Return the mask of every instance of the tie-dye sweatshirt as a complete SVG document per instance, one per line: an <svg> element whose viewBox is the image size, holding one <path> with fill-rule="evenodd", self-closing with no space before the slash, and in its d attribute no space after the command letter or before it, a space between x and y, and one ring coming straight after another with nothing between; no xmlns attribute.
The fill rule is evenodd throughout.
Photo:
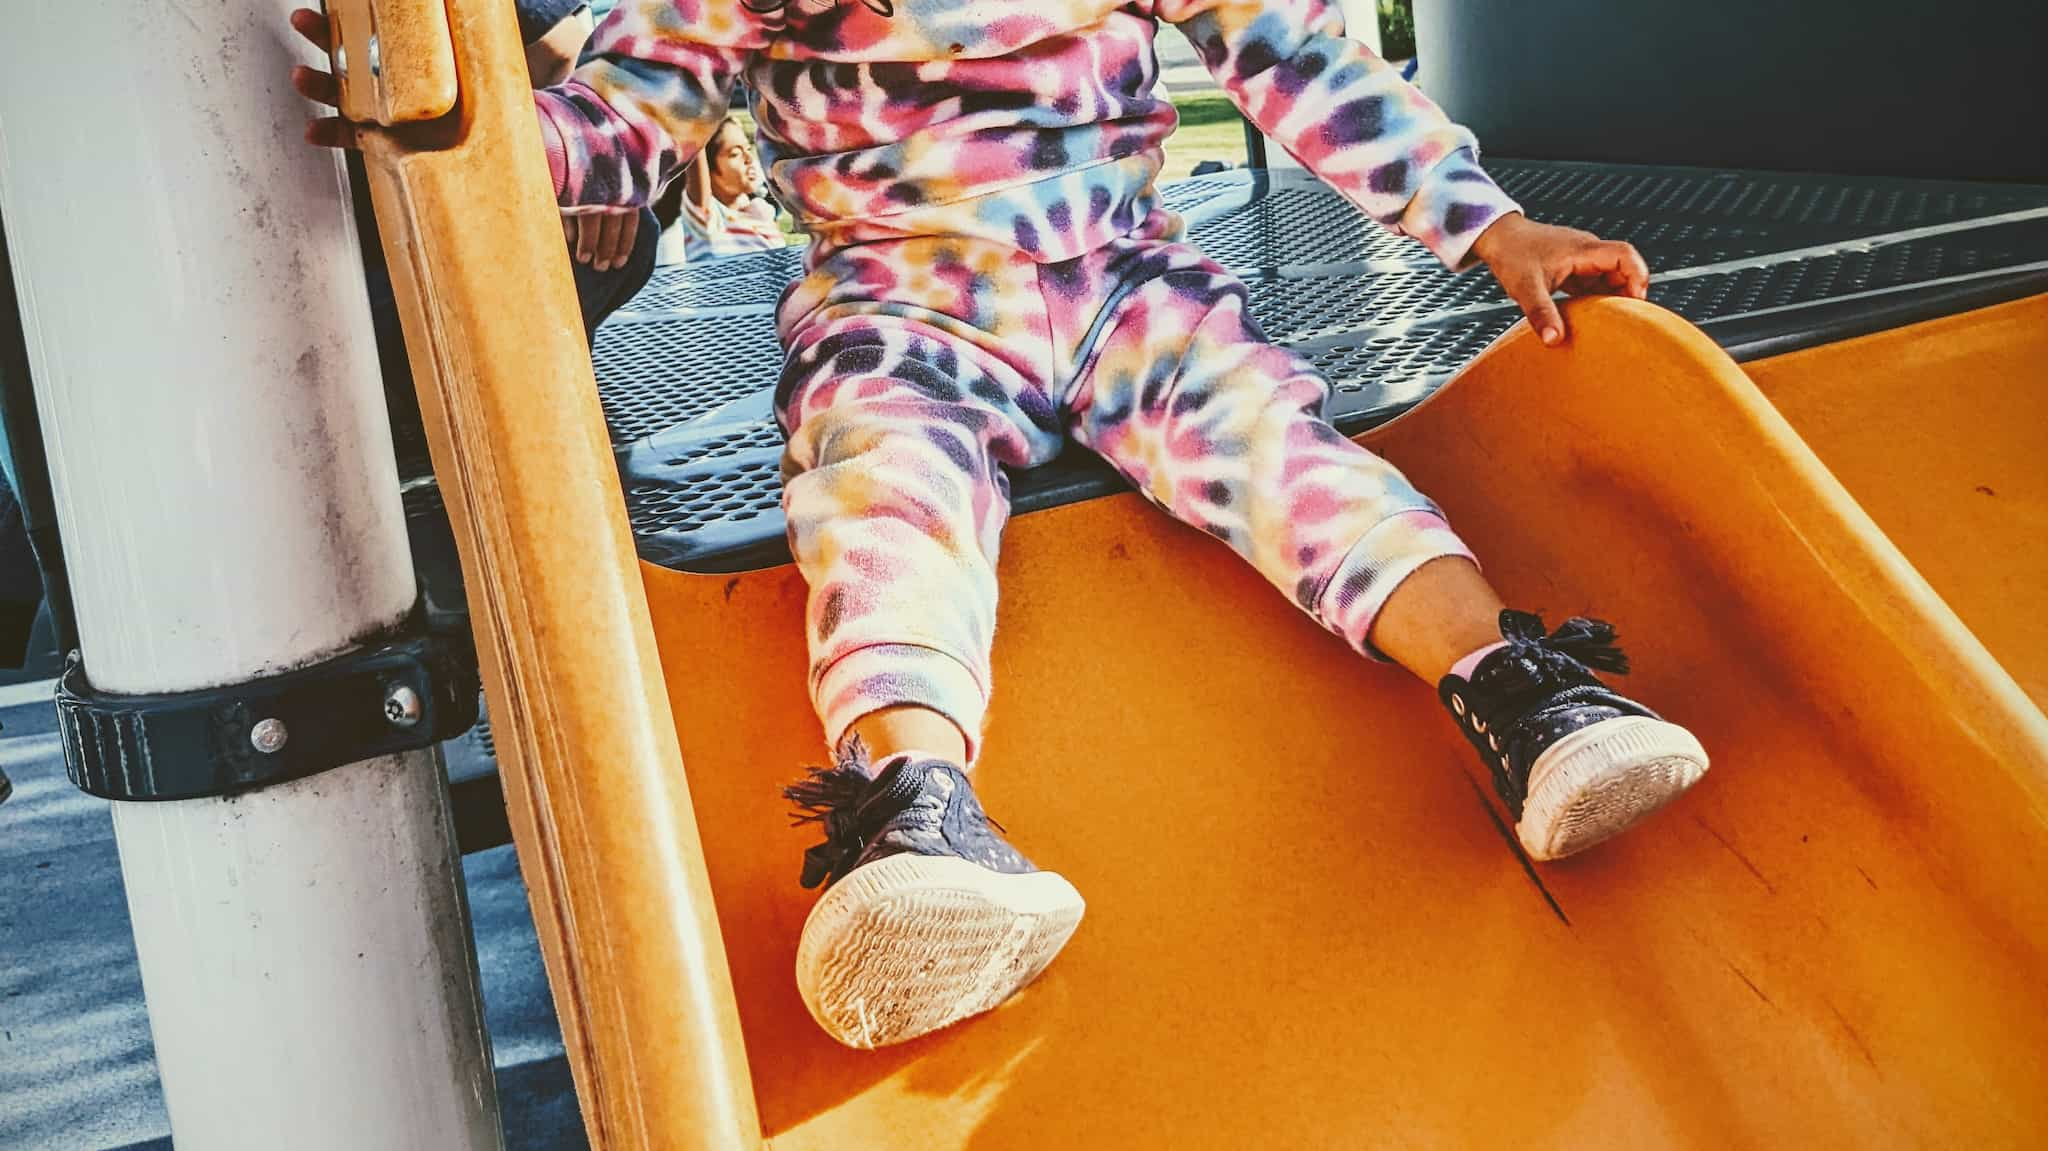
<svg viewBox="0 0 2048 1151"><path fill-rule="evenodd" d="M1459 267L1484 226L1516 207L1478 166L1475 139L1365 47L1344 37L1341 16L1328 0L893 0L792 0L770 12L757 0L625 0L597 30L573 79L536 97L559 200L569 209L643 204L700 147L724 115L736 80L747 80L772 182L807 231L828 247L908 236L961 235L1011 244L1044 263L1075 258L1130 230L1156 207L1155 181L1177 113L1153 88L1159 72L1152 40L1162 19L1182 29L1229 96L1259 128L1382 225L1420 240L1448 265Z"/></svg>

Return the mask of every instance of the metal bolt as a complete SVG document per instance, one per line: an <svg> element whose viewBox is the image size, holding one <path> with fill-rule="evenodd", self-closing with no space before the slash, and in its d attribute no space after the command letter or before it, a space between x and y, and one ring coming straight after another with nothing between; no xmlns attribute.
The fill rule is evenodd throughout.
<svg viewBox="0 0 2048 1151"><path fill-rule="evenodd" d="M333 51L332 56L335 74L337 78L345 77L347 72L347 57L344 45L336 45Z"/></svg>
<svg viewBox="0 0 2048 1151"><path fill-rule="evenodd" d="M381 76L381 56L378 36L372 35L367 42L367 58L369 70L373 78Z"/></svg>
<svg viewBox="0 0 2048 1151"><path fill-rule="evenodd" d="M403 684L394 684L387 690L384 700L384 712L388 721L397 727L410 728L418 724L423 717L423 703L417 692L410 686Z"/></svg>
<svg viewBox="0 0 2048 1151"><path fill-rule="evenodd" d="M250 733L250 744L259 752L267 755L274 754L283 748L287 741L288 733L286 726L281 720L274 718L267 718L260 721L253 726Z"/></svg>

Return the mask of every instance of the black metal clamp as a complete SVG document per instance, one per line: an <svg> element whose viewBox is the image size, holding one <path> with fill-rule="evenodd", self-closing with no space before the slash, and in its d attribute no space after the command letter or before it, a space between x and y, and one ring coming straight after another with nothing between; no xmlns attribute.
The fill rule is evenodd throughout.
<svg viewBox="0 0 2048 1151"><path fill-rule="evenodd" d="M86 793L116 801L153 801L225 796L315 774L367 758L422 748L463 734L478 718L478 680L472 643L466 631L429 631L416 619L406 633L309 667L212 690L162 695L114 695L92 688L79 657L74 653L57 685L58 722L70 779Z"/></svg>

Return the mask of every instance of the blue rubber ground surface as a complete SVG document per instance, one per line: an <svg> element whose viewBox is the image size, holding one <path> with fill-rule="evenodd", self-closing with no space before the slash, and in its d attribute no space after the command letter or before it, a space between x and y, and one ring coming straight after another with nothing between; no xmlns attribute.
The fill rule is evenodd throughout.
<svg viewBox="0 0 2048 1151"><path fill-rule="evenodd" d="M75 790L64 776L47 685L0 689L0 765L15 783L15 796L0 807L0 1149L7 1151L98 1151L170 1148L168 1120L163 1106L107 804ZM518 1151L581 1151L586 1145L523 886L509 845L467 856L464 863L508 1148Z"/></svg>

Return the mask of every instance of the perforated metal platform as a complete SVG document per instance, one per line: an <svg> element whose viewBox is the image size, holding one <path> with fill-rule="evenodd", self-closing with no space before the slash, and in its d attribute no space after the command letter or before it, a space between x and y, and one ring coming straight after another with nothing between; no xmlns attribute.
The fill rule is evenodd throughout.
<svg viewBox="0 0 2048 1151"><path fill-rule="evenodd" d="M1657 274L1650 298L1699 324L1739 358L1827 341L2048 289L2048 188L1504 160L1488 167L1534 217L1634 242ZM778 469L782 441L768 398L780 366L772 313L783 287L800 271L801 249L660 270L646 289L601 330L593 358L640 551L650 561L697 572L741 570L785 561ZM1414 405L1514 323L1519 314L1483 269L1449 274L1416 244L1384 233L1323 185L1300 172L1229 173L1168 185L1164 196L1189 222L1189 238L1251 286L1253 312L1270 338L1303 354L1334 381L1331 417L1345 431L1359 431ZM1120 480L1078 450L1049 466L1013 478L1013 499L1019 512L1117 489Z"/></svg>

